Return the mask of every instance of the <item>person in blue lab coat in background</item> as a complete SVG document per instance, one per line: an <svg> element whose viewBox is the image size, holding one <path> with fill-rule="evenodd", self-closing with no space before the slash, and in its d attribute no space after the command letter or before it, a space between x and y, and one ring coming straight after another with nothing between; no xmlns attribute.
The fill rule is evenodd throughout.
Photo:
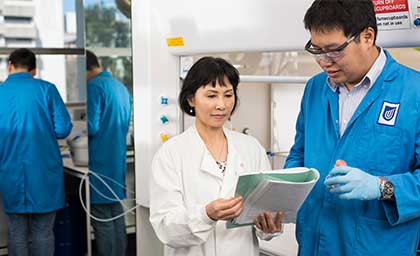
<svg viewBox="0 0 420 256"><path fill-rule="evenodd" d="M305 48L315 59L324 71L310 79L306 85L296 126L295 142L286 163L286 168L301 166L314 167L320 171L322 177L302 206L298 214L296 235L299 245L299 255L345 255L416 255L420 234L420 73L396 62L386 50L375 45L377 26L372 0L316 0L307 11L304 20L311 37ZM335 167L335 161L342 159L348 164Z"/></svg>
<svg viewBox="0 0 420 256"><path fill-rule="evenodd" d="M126 198L125 189L114 182L125 185L126 167L126 137L129 127L132 108L131 97L128 91L124 85L112 77L111 73L102 70L96 55L90 51L86 51L87 71L87 99L88 121L89 149L89 169L103 177L105 182L111 187L118 197L118 200L111 192L101 181L93 176L91 176L91 185L93 189L91 191L92 214L96 217L103 219L108 219L119 215L123 213L122 205L117 201ZM94 228L97 254L107 256L121 256L126 254L126 237L124 217L120 217L112 221L104 222L93 220L92 224Z"/></svg>
<svg viewBox="0 0 420 256"><path fill-rule="evenodd" d="M36 74L36 61L35 54L27 49L17 49L11 53L8 59L8 68L9 76L0 86L0 191L3 201L3 207L8 217L8 255L13 256L54 256L54 235L53 230L56 210L62 208L65 202L62 160L57 139L63 139L68 136L72 128L70 117L61 97L55 85L46 81L33 78ZM32 235L31 244L29 243L30 231Z"/></svg>

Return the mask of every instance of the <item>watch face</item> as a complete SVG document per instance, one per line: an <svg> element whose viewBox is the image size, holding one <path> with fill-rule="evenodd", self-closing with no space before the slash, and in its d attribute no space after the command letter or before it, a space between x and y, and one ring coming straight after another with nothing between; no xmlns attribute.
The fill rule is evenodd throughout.
<svg viewBox="0 0 420 256"><path fill-rule="evenodd" d="M386 182L385 185L385 189L391 191L393 191L393 187L392 183L388 182Z"/></svg>
<svg viewBox="0 0 420 256"><path fill-rule="evenodd" d="M394 193L394 187L392 183L388 181L386 182L385 182L383 190L384 196L385 197L392 197Z"/></svg>
<svg viewBox="0 0 420 256"><path fill-rule="evenodd" d="M392 183L388 180L385 178L379 177L380 181L380 190L381 194L379 199L382 200L392 200L394 196L394 187Z"/></svg>

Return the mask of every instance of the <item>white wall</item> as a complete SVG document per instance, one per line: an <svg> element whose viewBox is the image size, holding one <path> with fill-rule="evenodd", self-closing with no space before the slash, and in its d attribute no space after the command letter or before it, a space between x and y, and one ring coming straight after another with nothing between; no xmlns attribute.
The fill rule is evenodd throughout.
<svg viewBox="0 0 420 256"><path fill-rule="evenodd" d="M399 62L416 70L420 71L420 48L415 48L417 49L411 48L398 48L394 49L388 49L392 56ZM418 45L420 46L420 41Z"/></svg>
<svg viewBox="0 0 420 256"><path fill-rule="evenodd" d="M148 219L149 189L148 190L150 168L153 155L161 144L160 133L164 128L168 134L173 136L179 132L179 116L175 100L179 87L179 65L178 58L169 54L166 48L164 39L157 29L158 25L156 19L151 19L154 12L151 8L154 0L132 1L132 15L133 55L133 71L134 125L135 142L136 194L137 203L145 207L139 210L137 216L137 255L142 256L152 255L156 256L163 255L162 246L155 236ZM159 116L163 111L167 114L170 122L162 128L159 123ZM164 107L159 105L159 96L168 96L170 105Z"/></svg>
<svg viewBox="0 0 420 256"><path fill-rule="evenodd" d="M288 152L294 141L295 131L295 124L300 107L300 101L303 95L304 84L272 84L272 117L272 146L273 152ZM287 53L276 53L273 62L272 74L276 75L291 76L299 76L310 77L322 71L313 58L313 57L305 52L289 52Z"/></svg>

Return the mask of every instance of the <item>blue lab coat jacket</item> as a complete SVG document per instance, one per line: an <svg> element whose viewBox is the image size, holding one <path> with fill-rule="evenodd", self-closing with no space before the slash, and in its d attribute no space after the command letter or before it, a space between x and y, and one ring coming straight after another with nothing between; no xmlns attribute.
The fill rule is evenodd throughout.
<svg viewBox="0 0 420 256"><path fill-rule="evenodd" d="M338 92L333 92L327 84L327 77L324 72L312 78L307 84L301 104L301 109L297 121L295 143L286 162L286 167L306 166L318 169L321 175L320 179L298 212L296 235L299 245L299 256L356 255L400 255L416 255L420 232L420 73L399 64L386 52L387 59L385 67L375 83L357 108L342 137L339 137L338 114ZM396 202L373 200L368 201L354 200L342 200L330 192L323 183L325 178L337 159L344 159L349 166L356 167L373 175L386 177L394 184ZM390 120L396 123L388 123L381 119L382 107L389 103L399 104L399 109Z"/></svg>
<svg viewBox="0 0 420 256"><path fill-rule="evenodd" d="M88 127L89 141L89 169L94 172L105 177L104 179L120 199L124 199L126 197L124 188L115 184L116 181L123 186L125 185L126 163L126 137L129 126L131 114L131 98L128 91L124 85L118 81L114 79L108 71L103 71L88 81L87 88ZM101 181L97 178L91 175L91 203L98 204L112 203L117 200ZM109 180L112 178L115 182ZM112 198L113 200L107 199Z"/></svg>
<svg viewBox="0 0 420 256"><path fill-rule="evenodd" d="M23 72L9 75L5 82L0 85L0 190L3 200L3 206L6 213L43 213L56 210L64 206L64 188L62 160L57 140L67 137L71 130L72 126L68 112L55 86L49 82L33 78L30 73Z"/></svg>

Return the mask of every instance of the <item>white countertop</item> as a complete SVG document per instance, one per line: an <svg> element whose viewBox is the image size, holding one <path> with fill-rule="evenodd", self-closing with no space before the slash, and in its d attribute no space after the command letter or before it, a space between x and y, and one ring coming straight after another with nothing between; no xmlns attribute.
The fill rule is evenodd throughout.
<svg viewBox="0 0 420 256"><path fill-rule="evenodd" d="M72 158L71 158L69 153L61 153L65 155L66 156L62 158L63 162L63 167L79 173L82 174L86 174L88 171L88 167L86 166L78 166L73 163ZM128 152L127 150L127 163L134 163L134 152L133 150L129 150Z"/></svg>
<svg viewBox="0 0 420 256"><path fill-rule="evenodd" d="M78 166L74 165L73 161L72 161L71 157L64 157L62 158L63 162L63 167L82 174L86 174L88 171L88 167L86 166Z"/></svg>

